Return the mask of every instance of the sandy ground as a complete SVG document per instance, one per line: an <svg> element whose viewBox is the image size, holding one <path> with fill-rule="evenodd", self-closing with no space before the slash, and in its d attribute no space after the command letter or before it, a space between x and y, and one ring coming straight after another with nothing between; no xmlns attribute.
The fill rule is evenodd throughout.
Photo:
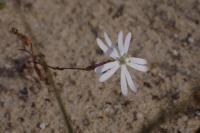
<svg viewBox="0 0 200 133"><path fill-rule="evenodd" d="M200 0L194 0L102 0L7 0L4 8L0 7L0 109L0 133L66 133L66 125L59 105L53 92L50 85L47 85L36 76L24 71L23 67L28 58L26 54L19 51L22 45L20 40L9 32L11 27L15 27L32 38L34 43L38 45L40 50L45 55L45 59L48 64L62 66L86 66L91 64L91 62L100 62L109 59L103 55L96 43L96 36L102 38L104 31L108 32L114 42L118 33L122 29L125 33L132 32L133 37L129 51L130 55L147 59L151 70L147 73L142 73L130 69L131 74L136 76L137 82L140 86L137 94L130 92L127 97L122 96L119 83L119 72L105 83L98 82L98 77L94 72L74 71L67 70L63 71L51 71L65 109L70 119L69 121L73 129L73 133L146 133L150 132L155 133L200 133L200 20Z"/></svg>

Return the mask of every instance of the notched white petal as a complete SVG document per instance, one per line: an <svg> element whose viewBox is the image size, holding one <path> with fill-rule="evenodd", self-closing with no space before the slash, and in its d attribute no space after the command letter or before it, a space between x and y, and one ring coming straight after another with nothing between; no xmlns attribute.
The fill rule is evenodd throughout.
<svg viewBox="0 0 200 133"><path fill-rule="evenodd" d="M122 94L125 96L129 95L128 94L128 90L126 78L125 73L125 67L127 66L123 65L121 67L121 76L119 77L121 77L120 81Z"/></svg>
<svg viewBox="0 0 200 133"><path fill-rule="evenodd" d="M107 56L108 55L115 59L119 58L118 52L117 51L115 47L113 46L109 48L107 52Z"/></svg>
<svg viewBox="0 0 200 133"><path fill-rule="evenodd" d="M114 62L110 62L103 65L99 66L95 68L95 72L98 74L101 74L114 67L119 64L118 61L112 61Z"/></svg>
<svg viewBox="0 0 200 133"><path fill-rule="evenodd" d="M125 67L125 73L126 79L130 89L131 90L136 93L137 91L136 85L135 84L132 79L130 74L127 69L127 67Z"/></svg>
<svg viewBox="0 0 200 133"><path fill-rule="evenodd" d="M129 32L126 37L125 40L124 48L124 52L127 53L130 45L131 37L131 35L132 37L131 32Z"/></svg>
<svg viewBox="0 0 200 133"><path fill-rule="evenodd" d="M143 65L147 64L147 60L140 58L130 57L131 62L135 64L138 64Z"/></svg>
<svg viewBox="0 0 200 133"><path fill-rule="evenodd" d="M119 55L117 53L115 48L113 47L109 47L103 43L103 41L101 39L97 38L96 41L97 39L97 43L98 45L105 54L115 59L119 57Z"/></svg>
<svg viewBox="0 0 200 133"><path fill-rule="evenodd" d="M112 42L107 33L105 32L104 31L104 36L105 40L109 47L112 47Z"/></svg>
<svg viewBox="0 0 200 133"><path fill-rule="evenodd" d="M129 66L139 71L146 72L148 71L148 67L145 65L141 65L133 63L127 63Z"/></svg>
<svg viewBox="0 0 200 133"><path fill-rule="evenodd" d="M112 68L108 70L100 76L99 81L102 82L106 81L107 80L116 72L119 67L119 64L116 65Z"/></svg>
<svg viewBox="0 0 200 133"><path fill-rule="evenodd" d="M103 51L105 54L106 52L108 49L108 48L103 42L101 39L97 38L96 40L98 45Z"/></svg>
<svg viewBox="0 0 200 133"><path fill-rule="evenodd" d="M112 42L110 38L106 32L104 32L104 36L105 40L109 47L109 49L113 50L112 51L112 55L116 58L120 57L119 56L117 51L115 47L112 43Z"/></svg>
<svg viewBox="0 0 200 133"><path fill-rule="evenodd" d="M123 32L121 30L118 35L118 47L121 55L125 54L124 53L124 47L123 44L124 46L123 41Z"/></svg>

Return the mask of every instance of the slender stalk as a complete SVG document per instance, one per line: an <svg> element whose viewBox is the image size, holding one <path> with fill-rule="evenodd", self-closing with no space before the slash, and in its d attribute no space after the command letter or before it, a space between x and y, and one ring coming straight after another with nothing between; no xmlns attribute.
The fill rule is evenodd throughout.
<svg viewBox="0 0 200 133"><path fill-rule="evenodd" d="M74 132L72 126L70 122L70 116L68 116L68 114L62 100L59 92L52 75L50 70L48 66L47 68L46 62L44 58L40 58L42 66L44 69L46 73L47 77L48 86L52 86L50 87L53 91L55 96L60 110L64 120L65 128L66 129L65 132L68 133L72 133ZM36 48L36 52L39 54L42 54L42 52L40 52L40 46L35 36L32 32L32 30L29 23L27 21L23 11L21 9L21 0L14 0L13 2L16 10L19 14L26 30L28 32L31 37L31 42L32 40L36 43L34 43L34 47ZM26 36L24 39L23 37L25 36L20 36L20 34L16 34L21 41L25 44L30 40L27 40ZM31 50L33 50L32 46L31 45ZM14 33L16 33L15 30Z"/></svg>
<svg viewBox="0 0 200 133"><path fill-rule="evenodd" d="M47 65L48 68L56 70L78 70L89 71L93 70L97 67L112 61L113 60L109 60L107 61L106 61L96 64L91 65L83 68L79 67L65 67L53 66ZM37 62L35 62L39 64L41 63Z"/></svg>

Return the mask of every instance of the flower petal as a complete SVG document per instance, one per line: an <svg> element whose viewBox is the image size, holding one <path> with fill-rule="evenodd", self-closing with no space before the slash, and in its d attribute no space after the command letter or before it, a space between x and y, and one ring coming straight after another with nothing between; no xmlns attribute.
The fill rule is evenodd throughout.
<svg viewBox="0 0 200 133"><path fill-rule="evenodd" d="M102 50L105 54L115 59L119 57L117 53L115 52L114 47L109 47L105 45L101 39L97 38L96 41L97 39L97 43L98 45Z"/></svg>
<svg viewBox="0 0 200 133"><path fill-rule="evenodd" d="M100 76L99 81L102 82L106 81L108 79L116 72L119 67L119 64L116 64L114 67L108 70Z"/></svg>
<svg viewBox="0 0 200 133"><path fill-rule="evenodd" d="M124 50L123 41L123 32L121 30L118 35L118 46L121 56L124 54Z"/></svg>
<svg viewBox="0 0 200 133"><path fill-rule="evenodd" d="M114 59L120 58L119 57L119 56L115 48L114 47L110 47L106 52L105 54L108 55Z"/></svg>
<svg viewBox="0 0 200 133"><path fill-rule="evenodd" d="M111 49L112 47L113 53L113 54L115 57L119 57L119 55L115 47L114 46L113 44L112 46L112 41L111 40L106 32L104 32L104 37L106 42Z"/></svg>
<svg viewBox="0 0 200 133"><path fill-rule="evenodd" d="M121 80L120 81L122 94L125 96L129 95L128 94L128 90L126 78L125 74L125 70L126 68L125 67L127 66L123 65L121 67Z"/></svg>
<svg viewBox="0 0 200 133"><path fill-rule="evenodd" d="M105 40L108 45L108 46L112 47L112 42L107 33L105 32L104 31L104 36Z"/></svg>
<svg viewBox="0 0 200 133"><path fill-rule="evenodd" d="M98 45L102 50L102 52L103 50L105 54L106 52L108 49L108 48L103 42L101 39L97 38L96 40Z"/></svg>
<svg viewBox="0 0 200 133"><path fill-rule="evenodd" d="M132 37L131 32L129 32L126 37L125 40L124 48L124 52L127 53L128 51L131 39L131 35Z"/></svg>
<svg viewBox="0 0 200 133"><path fill-rule="evenodd" d="M108 70L113 68L115 66L119 64L119 62L117 61L112 61L114 62L110 62L103 65L99 66L95 68L95 72L98 74L101 74Z"/></svg>
<svg viewBox="0 0 200 133"><path fill-rule="evenodd" d="M148 71L148 67L146 65L142 65L133 63L128 63L130 62L126 63L131 67L135 69L143 72L147 72Z"/></svg>
<svg viewBox="0 0 200 133"><path fill-rule="evenodd" d="M134 92L137 92L137 90L136 86L133 81L131 77L129 72L128 71L126 66L125 69L125 73L126 79L130 89Z"/></svg>
<svg viewBox="0 0 200 133"><path fill-rule="evenodd" d="M140 58L131 57L128 59L130 59L132 63L137 64L143 65L147 64L147 60Z"/></svg>

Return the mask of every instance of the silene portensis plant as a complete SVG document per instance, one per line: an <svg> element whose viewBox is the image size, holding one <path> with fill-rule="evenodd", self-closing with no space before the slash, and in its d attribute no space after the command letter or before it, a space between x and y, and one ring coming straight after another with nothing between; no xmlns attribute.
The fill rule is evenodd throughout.
<svg viewBox="0 0 200 133"><path fill-rule="evenodd" d="M31 72L35 72L39 79L43 81L48 85L50 85L54 88L54 92L64 117L65 117L66 123L66 124L69 128L68 132L72 131L72 128L68 121L68 116L63 108L62 102L60 98L59 93L53 80L51 73L49 69L60 70L67 70L65 69L74 70L79 70L88 71L95 70L96 73L100 75L99 80L101 82L103 82L107 80L120 68L121 68L121 79L120 79L122 95L127 96L128 92L128 88L134 92L137 92L137 88L136 85L132 79L130 74L127 69L127 65L135 69L143 72L147 72L148 68L147 65L147 61L144 59L139 58L131 57L127 54L131 39L131 33L128 33L125 38L125 41L123 38L123 33L119 31L117 45L118 43L118 48L115 47L112 43L112 42L108 36L107 33L104 33L105 43L97 37L97 42L98 46L102 49L105 54L113 58L113 60L105 61L107 62L102 62L97 64L93 64L87 67L66 67L52 66L47 64L44 58L44 55L40 52L36 52L34 49L33 41L27 36L18 31L19 30L15 28L11 28L10 32L15 35L21 40L23 44L23 48L19 50L24 52L29 55L27 62L24 63L23 67L27 69L32 74Z"/></svg>
<svg viewBox="0 0 200 133"><path fill-rule="evenodd" d="M121 68L121 74L120 79L122 95L127 96L128 92L128 88L134 92L137 92L137 88L136 85L132 79L130 74L128 71L127 66L129 66L135 69L144 72L148 72L147 61L144 59L132 57L128 56L128 51L130 44L131 39L131 35L130 31L126 36L124 41L123 32L119 32L117 42L118 48L114 45L113 45L111 40L107 34L108 33L104 33L105 43L97 37L97 43L98 45L104 53L114 59L96 64L93 64L87 67L81 68L83 67L65 67L53 66L49 65L44 61L41 62L42 59L38 60L39 57L35 54L33 47L33 44L31 39L25 35L19 32L17 28L12 28L10 32L16 35L23 43L23 48L21 49L20 50L30 55L31 60L33 65L33 68L41 80L45 80L47 77L42 71L46 70L48 68L56 70L67 70L65 69L74 70L79 70L88 71L95 70L95 71L99 76L100 74L99 81L103 82L107 80L120 68Z"/></svg>

